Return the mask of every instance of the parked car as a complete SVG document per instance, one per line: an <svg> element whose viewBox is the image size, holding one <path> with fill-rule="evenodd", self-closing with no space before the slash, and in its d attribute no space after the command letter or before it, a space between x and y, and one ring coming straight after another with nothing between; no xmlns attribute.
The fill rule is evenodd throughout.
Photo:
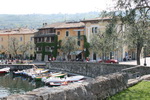
<svg viewBox="0 0 150 100"><path fill-rule="evenodd" d="M108 63L118 63L118 60L112 59L106 59L108 60L103 60L105 61L101 60L100 59L99 63L103 63L101 62Z"/></svg>

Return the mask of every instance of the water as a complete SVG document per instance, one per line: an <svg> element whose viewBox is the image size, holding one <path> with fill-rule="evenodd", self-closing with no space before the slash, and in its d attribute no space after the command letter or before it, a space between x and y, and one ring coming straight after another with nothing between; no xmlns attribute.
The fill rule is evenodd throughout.
<svg viewBox="0 0 150 100"><path fill-rule="evenodd" d="M5 97L10 95L15 94L17 93L22 94L28 91L32 91L33 89L38 88L44 86L44 85L45 84L40 81L35 81L32 79L28 77L22 76L17 76L12 73L2 74L0 72L0 98Z"/></svg>

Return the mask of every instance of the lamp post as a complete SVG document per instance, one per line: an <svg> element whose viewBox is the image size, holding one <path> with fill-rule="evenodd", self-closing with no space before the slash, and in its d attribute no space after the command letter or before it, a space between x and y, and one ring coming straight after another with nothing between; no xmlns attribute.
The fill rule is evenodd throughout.
<svg viewBox="0 0 150 100"><path fill-rule="evenodd" d="M144 66L148 65L146 63L146 44L144 44L144 55L145 57L144 62Z"/></svg>

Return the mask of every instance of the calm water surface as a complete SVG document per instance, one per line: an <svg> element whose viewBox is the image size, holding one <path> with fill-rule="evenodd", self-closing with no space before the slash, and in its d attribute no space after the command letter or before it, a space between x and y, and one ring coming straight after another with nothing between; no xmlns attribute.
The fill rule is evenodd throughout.
<svg viewBox="0 0 150 100"><path fill-rule="evenodd" d="M28 77L23 76L19 76L13 75L13 73L11 72L6 74L1 74L0 72L0 98L8 96L12 94L16 94L17 93L22 94L28 91L32 91L33 89L38 88L44 86L44 85L45 84L40 81L35 81L32 79Z"/></svg>

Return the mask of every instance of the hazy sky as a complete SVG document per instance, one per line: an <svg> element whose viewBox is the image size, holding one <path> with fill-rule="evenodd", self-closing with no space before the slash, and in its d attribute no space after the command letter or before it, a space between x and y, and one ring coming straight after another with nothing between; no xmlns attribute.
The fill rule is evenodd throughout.
<svg viewBox="0 0 150 100"><path fill-rule="evenodd" d="M51 14L56 13L54 14L61 13L78 13L94 11L100 11L107 8L109 6L110 0L1 0L0 5L0 14Z"/></svg>

